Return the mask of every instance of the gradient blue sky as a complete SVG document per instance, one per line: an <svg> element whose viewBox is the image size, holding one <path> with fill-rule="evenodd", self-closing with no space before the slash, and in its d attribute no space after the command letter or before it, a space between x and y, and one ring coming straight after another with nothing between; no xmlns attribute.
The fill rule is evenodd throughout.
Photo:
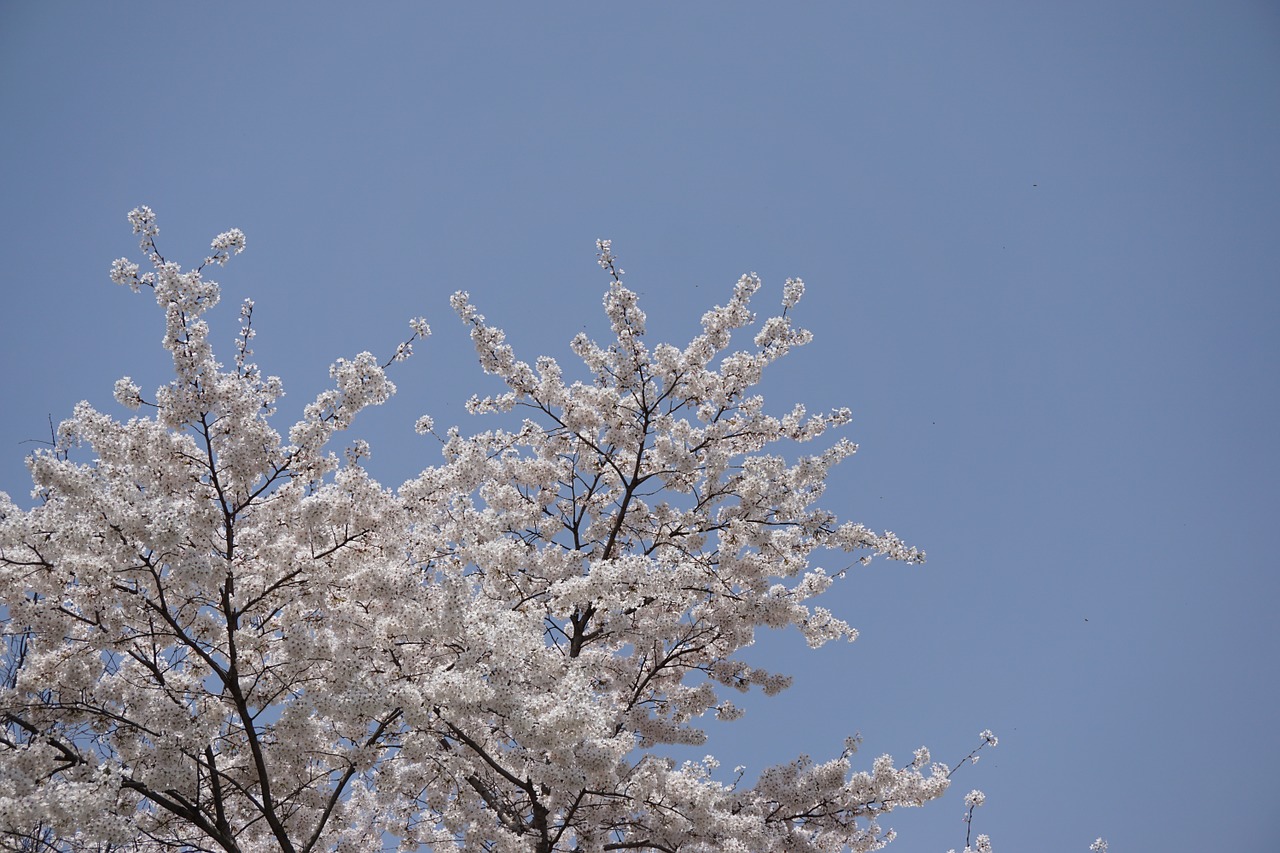
<svg viewBox="0 0 1280 853"><path fill-rule="evenodd" d="M286 381L285 422L325 383L330 361L367 349L388 354L420 313L437 333L394 377L402 394L357 425L373 444L375 475L395 485L439 457L411 428L417 414L463 424L462 401L489 389L446 296L463 287L528 359L543 352L564 358L576 330L604 331L593 240L609 236L650 316L651 338L685 340L743 271L759 271L772 304L789 274L810 285L797 315L817 340L776 369L766 384L776 408L852 406L860 454L840 469L825 504L928 550L924 568L874 564L826 597L864 633L858 642L809 654L792 634L762 639L752 656L798 677L782 697L749 702L745 720L715 728L708 751L754 770L805 752L824 758L860 729L866 758L930 744L936 758L960 758L990 726L1002 743L937 805L893 816L903 853L963 847L962 794L977 786L989 795L975 825L1003 851L1081 853L1101 834L1116 852L1280 849L1273 770L1280 759L1276 565L1270 551L1277 508L1277 322L1280 306L1280 9L1273 1L488 4L3 3L0 7L0 231L5 256L0 334L5 406L0 425L0 487L22 500L29 487L21 459L80 398L111 409L111 383L128 373L149 389L166 378L155 303L109 284L109 261L138 253L123 214L140 203L158 211L166 256L198 263L214 233L241 226L249 249L216 276L226 288L213 333L229 362L237 303L255 298L258 362Z"/></svg>

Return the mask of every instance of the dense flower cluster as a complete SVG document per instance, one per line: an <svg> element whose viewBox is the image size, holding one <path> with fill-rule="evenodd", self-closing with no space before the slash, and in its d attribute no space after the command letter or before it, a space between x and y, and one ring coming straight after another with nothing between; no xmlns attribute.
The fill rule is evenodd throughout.
<svg viewBox="0 0 1280 853"><path fill-rule="evenodd" d="M586 367L585 379L570 382L554 359L524 363L463 292L451 302L470 332L482 366L506 385L504 393L471 400L474 413L524 411L520 425L467 435L455 428L440 435L444 459L393 490L376 483L360 464L369 448L358 441L341 457L328 446L358 413L395 393L384 369L430 332L422 320L386 363L365 352L332 365L332 381L283 437L271 423L282 385L251 363L252 303L245 303L231 369L215 360L203 315L221 296L201 270L244 250L239 230L218 235L202 267L187 272L159 255L153 212L142 207L129 215L151 268L116 260L111 279L134 290L151 289L162 311L174 375L148 402L128 376L115 385L119 403L153 413L122 422L82 402L58 430L56 446L30 458L37 505L25 510L0 492L0 598L4 603L4 683L0 690L0 833L81 851L107 841L135 849L310 850L454 849L494 851L867 851L893 838L880 822L893 809L921 805L944 793L951 773L922 747L904 767L883 755L862 771L853 767L855 740L830 762L797 761L764 770L754 785L718 780L715 759L675 765L650 748L703 742L702 721L740 715L726 693L784 689L788 677L752 667L737 656L760 628L796 626L813 646L856 635L849 625L810 601L842 574L814 564L833 550L919 563L924 553L817 507L829 471L857 449L847 440L789 461L770 446L813 441L849 421L849 412L770 414L755 388L765 368L811 338L788 317L804 292L799 279L785 283L782 313L760 323L751 348L731 352L730 342L756 319L749 307L762 282L744 275L727 303L704 314L701 333L684 347L645 343L645 318L606 240L597 247L612 280L603 302L613 339L603 345L582 334L571 345ZM427 416L416 427L435 436Z"/></svg>

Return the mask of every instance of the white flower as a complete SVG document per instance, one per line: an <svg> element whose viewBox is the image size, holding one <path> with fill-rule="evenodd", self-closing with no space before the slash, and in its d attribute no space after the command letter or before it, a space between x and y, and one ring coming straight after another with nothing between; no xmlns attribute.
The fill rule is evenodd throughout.
<svg viewBox="0 0 1280 853"><path fill-rule="evenodd" d="M601 267L607 270L613 263L615 259L611 252L611 240L605 239L597 239L596 243L598 255L598 262Z"/></svg>
<svg viewBox="0 0 1280 853"><path fill-rule="evenodd" d="M112 281L117 284L128 287L136 293L139 289L139 280L138 275L139 265L131 262L124 258L119 258L112 263L110 275Z"/></svg>
<svg viewBox="0 0 1280 853"><path fill-rule="evenodd" d="M245 234L238 228L221 233L212 241L211 246L215 253L213 259L220 264L225 264L231 254L240 254L245 249Z"/></svg>
<svg viewBox="0 0 1280 853"><path fill-rule="evenodd" d="M135 234L143 234L145 239L159 235L159 231L153 211L148 206L141 206L129 212L128 219L132 226Z"/></svg>
<svg viewBox="0 0 1280 853"><path fill-rule="evenodd" d="M784 285L784 291L783 304L785 308L792 308L799 302L804 292L804 284L802 280L798 278L788 278Z"/></svg>
<svg viewBox="0 0 1280 853"><path fill-rule="evenodd" d="M114 388L114 398L120 404L132 410L137 410L141 404L140 388L130 377L126 376L116 381Z"/></svg>

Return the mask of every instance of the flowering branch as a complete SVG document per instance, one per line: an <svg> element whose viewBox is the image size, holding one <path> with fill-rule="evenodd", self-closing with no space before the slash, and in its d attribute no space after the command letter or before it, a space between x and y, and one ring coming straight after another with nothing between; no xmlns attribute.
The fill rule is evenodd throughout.
<svg viewBox="0 0 1280 853"><path fill-rule="evenodd" d="M150 268L118 259L110 272L117 284L154 292L173 376L148 402L128 376L116 383L117 402L149 413L123 422L82 402L29 464L41 503L26 510L0 492L0 619L6 639L0 708L0 832L60 852L122 844L138 851L185 849L378 850L391 837L402 849L745 851L876 851L896 837L885 815L941 797L956 769L932 763L923 747L905 767L884 755L856 769L856 738L827 762L803 758L763 770L754 784L716 781L714 757L677 766L653 751L662 744L702 744L706 725L742 716L726 692L780 692L791 678L747 665L740 655L762 629L796 627L813 648L858 632L812 600L876 556L913 566L926 556L890 532L876 533L819 505L829 478L858 448L845 438L789 459L778 448L818 442L850 421L849 409L812 414L799 404L775 414L756 391L766 368L812 339L791 317L805 290L799 278L783 284L781 314L756 321L751 302L764 285L755 274L741 276L726 301L703 314L700 333L682 346L646 340L646 318L606 239L597 242L610 339L574 338L579 379L545 356L525 363L461 291L450 300L500 393L470 401L470 412L524 414L517 427L440 433L442 459L390 490L369 477L363 440L334 453L334 436L396 391L386 372L431 333L422 319L386 361L365 352L332 363L331 381L283 436L272 421L284 385L252 364L253 302L243 302L232 368L217 362L204 316L222 294L202 273L244 251L242 232L220 233L200 267L185 271L158 251L155 214L141 207L128 216Z"/></svg>

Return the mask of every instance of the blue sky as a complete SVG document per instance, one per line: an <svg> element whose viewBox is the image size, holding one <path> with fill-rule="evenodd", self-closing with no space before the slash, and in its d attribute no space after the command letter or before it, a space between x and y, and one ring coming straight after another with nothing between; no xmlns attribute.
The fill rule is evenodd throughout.
<svg viewBox="0 0 1280 853"><path fill-rule="evenodd" d="M856 643L808 653L796 635L763 638L753 658L796 674L796 687L713 731L709 752L754 770L805 752L823 758L860 729L867 757L929 744L936 758L960 758L989 726L1002 743L930 809L894 815L902 852L963 847L962 794L974 786L989 794L975 824L1003 850L1083 853L1099 834L1120 851L1274 850L1280 832L1271 779L1279 755L1275 562L1267 548L1277 508L1277 320L1280 315L1280 10L1273 2L1066 2L559 4L6 4L0 8L0 228L5 252L0 338L6 406L0 425L0 490L27 494L22 458L82 398L110 408L112 382L128 373L149 389L165 379L161 319L152 302L109 284L110 260L138 254L123 214L140 203L157 210L166 255L197 263L218 231L244 228L249 249L216 276L226 288L214 331L228 360L239 300L254 297L258 363L285 380L287 423L325 382L330 361L366 349L389 354L414 315L426 315L437 333L394 377L402 393L356 427L373 445L372 471L391 486L437 460L435 447L412 433L417 414L467 426L462 401L491 389L446 298L463 287L524 355L568 356L568 340L580 329L604 333L594 239L608 236L650 316L651 338L685 340L743 271L758 270L777 299L785 276L802 276L810 288L796 315L817 337L766 380L776 408L851 406L859 455L841 467L824 503L846 517L896 532L931 555L919 569L875 563L826 597L863 635Z"/></svg>

